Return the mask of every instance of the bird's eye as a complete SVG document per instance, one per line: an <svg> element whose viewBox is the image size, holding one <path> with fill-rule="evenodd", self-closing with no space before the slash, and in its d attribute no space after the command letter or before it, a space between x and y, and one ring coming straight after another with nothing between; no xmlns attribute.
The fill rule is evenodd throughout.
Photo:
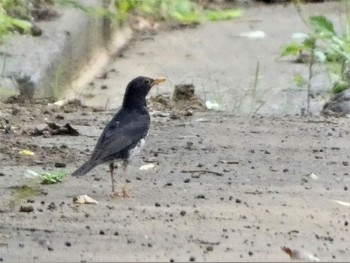
<svg viewBox="0 0 350 263"><path fill-rule="evenodd" d="M150 79L146 79L145 82L148 86L151 82L151 80Z"/></svg>

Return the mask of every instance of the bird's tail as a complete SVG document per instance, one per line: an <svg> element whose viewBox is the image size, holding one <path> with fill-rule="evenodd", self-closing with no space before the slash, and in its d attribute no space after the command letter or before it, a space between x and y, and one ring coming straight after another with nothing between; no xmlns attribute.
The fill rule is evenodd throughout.
<svg viewBox="0 0 350 263"><path fill-rule="evenodd" d="M94 168L97 165L94 162L88 161L85 163L72 173L72 176L80 176L84 175Z"/></svg>

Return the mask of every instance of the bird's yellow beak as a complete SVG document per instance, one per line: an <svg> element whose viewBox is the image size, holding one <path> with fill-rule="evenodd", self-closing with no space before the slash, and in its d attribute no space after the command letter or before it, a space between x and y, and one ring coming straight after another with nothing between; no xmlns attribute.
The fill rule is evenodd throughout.
<svg viewBox="0 0 350 263"><path fill-rule="evenodd" d="M164 77L157 77L159 78L155 78L151 84L151 88L152 87L161 83L165 81L167 79Z"/></svg>

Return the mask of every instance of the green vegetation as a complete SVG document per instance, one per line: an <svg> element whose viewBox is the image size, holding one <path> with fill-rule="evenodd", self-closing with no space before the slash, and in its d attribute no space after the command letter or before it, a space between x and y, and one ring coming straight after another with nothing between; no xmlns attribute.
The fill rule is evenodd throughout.
<svg viewBox="0 0 350 263"><path fill-rule="evenodd" d="M24 19L14 17L15 14L19 17L25 17L26 11L26 2L19 0L2 0L0 3L0 41L7 35L15 30L18 30L22 32L29 32L32 25L30 22Z"/></svg>
<svg viewBox="0 0 350 263"><path fill-rule="evenodd" d="M302 19L310 29L310 33L306 34L302 43L290 43L284 46L280 56L296 56L298 61L302 61L300 58L308 54L308 66L309 70L307 79L305 80L299 75L294 78L298 87L306 86L307 90L307 114L309 111L311 82L314 75L314 67L315 63L321 63L325 65L332 84L331 90L333 93L337 93L349 88L350 84L349 72L350 68L350 2L345 0L341 3L344 7L346 11L345 24L345 28L340 33L335 30L332 21L322 15L311 16L306 19L303 14L299 0L295 0L295 5Z"/></svg>
<svg viewBox="0 0 350 263"><path fill-rule="evenodd" d="M61 170L57 170L52 172L47 172L40 175L40 180L41 184L54 184L60 182L64 181L63 180L67 175L67 173L65 171Z"/></svg>
<svg viewBox="0 0 350 263"><path fill-rule="evenodd" d="M23 33L29 33L33 25L34 17L33 18L34 6L37 9L42 6L61 5L78 9L91 15L103 16L109 19L113 19L117 20L119 24L123 23L131 13L136 13L140 15L147 16L155 20L172 21L183 24L191 24L200 23L206 21L212 21L234 19L242 16L242 11L237 9L219 10L203 10L196 1L192 0L114 0L116 11L114 12L106 6L99 8L86 6L75 0L0 0L0 41L7 35L15 31Z"/></svg>
<svg viewBox="0 0 350 263"><path fill-rule="evenodd" d="M14 207L22 202L22 201L31 197L37 196L41 194L42 190L38 184L34 184L32 183L29 185L25 185L12 187L11 192L12 190L12 197L8 204L10 208L14 208Z"/></svg>
<svg viewBox="0 0 350 263"><path fill-rule="evenodd" d="M119 23L123 23L130 13L134 11L141 14L150 16L155 19L159 20L174 21L183 24L201 23L207 20L212 21L232 19L240 17L242 14L241 10L234 9L215 11L217 10L201 10L195 2L190 0L120 0L116 0L115 4L117 11L117 18Z"/></svg>
<svg viewBox="0 0 350 263"><path fill-rule="evenodd" d="M22 200L40 194L41 190L39 186L37 185L32 185L30 186L26 185L22 185L24 186L14 187L12 190L13 195L15 200Z"/></svg>

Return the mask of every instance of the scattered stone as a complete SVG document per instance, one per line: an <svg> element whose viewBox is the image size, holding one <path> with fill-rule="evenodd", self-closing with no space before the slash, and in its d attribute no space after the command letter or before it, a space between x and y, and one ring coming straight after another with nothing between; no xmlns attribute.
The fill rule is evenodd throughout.
<svg viewBox="0 0 350 263"><path fill-rule="evenodd" d="M39 136L43 135L44 136L63 135L78 136L79 134L79 132L75 129L68 123L62 126L55 123L46 122L47 125L48 126L42 129L35 128L34 131L29 135L34 136Z"/></svg>
<svg viewBox="0 0 350 263"><path fill-rule="evenodd" d="M67 247L71 247L71 242L67 241L66 240L65 244Z"/></svg>
<svg viewBox="0 0 350 263"><path fill-rule="evenodd" d="M240 199L236 199L235 201L238 205L239 204L242 202Z"/></svg>
<svg viewBox="0 0 350 263"><path fill-rule="evenodd" d="M191 256L189 259L190 262L194 262L195 261L195 257Z"/></svg>
<svg viewBox="0 0 350 263"><path fill-rule="evenodd" d="M33 212L34 208L32 205L25 205L21 206L19 211L21 212L25 212L30 213L28 212Z"/></svg>
<svg viewBox="0 0 350 263"><path fill-rule="evenodd" d="M181 210L180 213L181 216L185 216L186 212L185 210Z"/></svg>
<svg viewBox="0 0 350 263"><path fill-rule="evenodd" d="M205 195L201 194L198 195L194 198L199 199L206 199Z"/></svg>
<svg viewBox="0 0 350 263"><path fill-rule="evenodd" d="M156 202L155 205L155 207L160 207L161 206L160 203Z"/></svg>
<svg viewBox="0 0 350 263"><path fill-rule="evenodd" d="M65 168L66 166L66 164L64 163L56 162L54 166L57 168Z"/></svg>
<svg viewBox="0 0 350 263"><path fill-rule="evenodd" d="M47 209L51 211L55 210L56 208L56 204L53 202L52 202L48 205Z"/></svg>
<svg viewBox="0 0 350 263"><path fill-rule="evenodd" d="M213 251L213 246L207 246L206 249L207 252L209 252Z"/></svg>
<svg viewBox="0 0 350 263"><path fill-rule="evenodd" d="M195 95L195 88L193 84L180 84L175 86L172 98L174 101L183 100L188 100L192 99Z"/></svg>
<svg viewBox="0 0 350 263"><path fill-rule="evenodd" d="M105 235L105 232L102 230L100 230L99 233L101 235Z"/></svg>

